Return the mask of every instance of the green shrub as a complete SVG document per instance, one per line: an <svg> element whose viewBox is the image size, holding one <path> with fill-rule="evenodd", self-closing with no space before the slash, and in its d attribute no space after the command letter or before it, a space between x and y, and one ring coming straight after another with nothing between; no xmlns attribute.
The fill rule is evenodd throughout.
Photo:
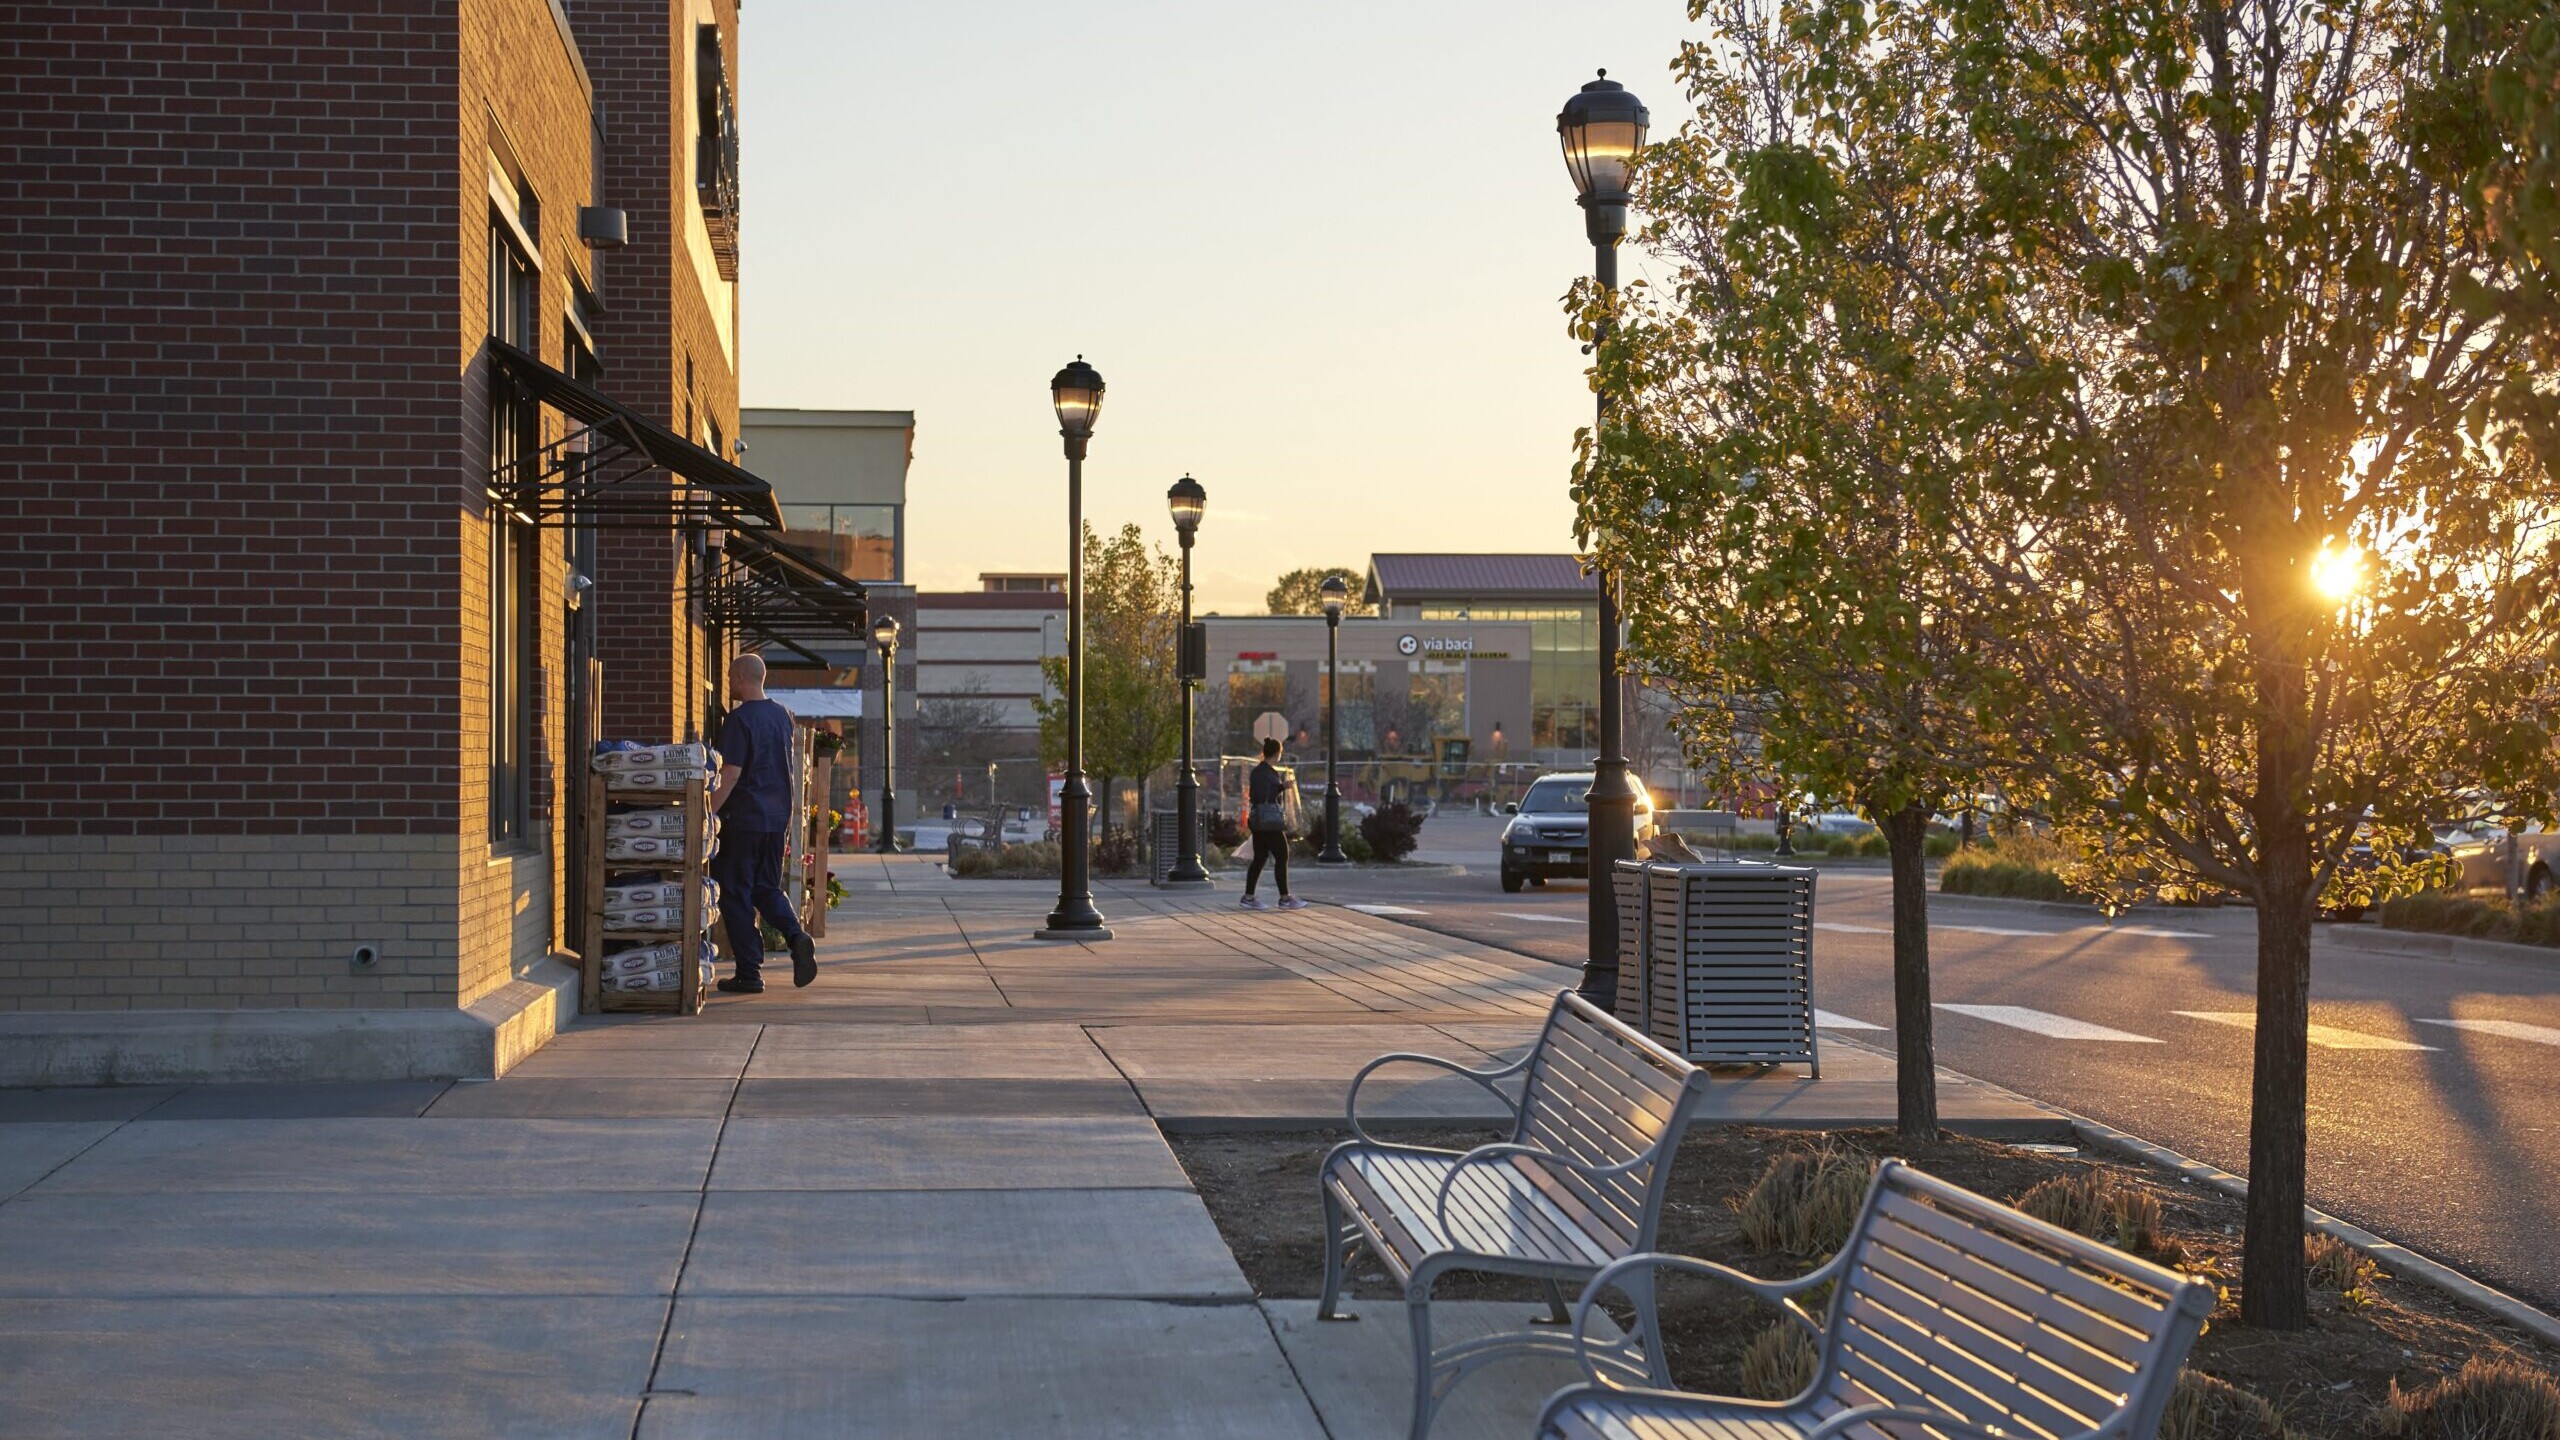
<svg viewBox="0 0 2560 1440"><path fill-rule="evenodd" d="M1028 878L1058 875L1060 867L1059 847L1055 842L1041 841L1017 845L1004 845L996 855L975 847L960 851L953 866L959 876L972 878Z"/></svg>
<svg viewBox="0 0 2560 1440"><path fill-rule="evenodd" d="M1941 893L2049 901L2073 901L2087 898L2073 891L2054 870L2022 862L2001 859L1994 853L1972 848L1951 856L1941 868L1939 886Z"/></svg>
<svg viewBox="0 0 2560 1440"><path fill-rule="evenodd" d="M1739 1391L1744 1398L1775 1402L1790 1400L1811 1387L1818 1367L1819 1354L1813 1338L1795 1321L1783 1318L1758 1334L1747 1344L1739 1363Z"/></svg>
<svg viewBox="0 0 2560 1440"><path fill-rule="evenodd" d="M1930 858L1946 858L1954 855L1959 848L1959 836L1943 834L1935 834L1927 837L1924 842L1924 855Z"/></svg>
<svg viewBox="0 0 2560 1440"><path fill-rule="evenodd" d="M2560 1440L2560 1388L2549 1375L2512 1356L2471 1357L2456 1375L2405 1393L2395 1379L2375 1423L2376 1434L2395 1440Z"/></svg>
<svg viewBox="0 0 2560 1440"><path fill-rule="evenodd" d="M2182 1370L2156 1433L2159 1440L2291 1440L2292 1434L2274 1407L2262 1397L2221 1380L2190 1370Z"/></svg>
<svg viewBox="0 0 2560 1440"><path fill-rule="evenodd" d="M2305 1265L2309 1282L2312 1286L2344 1296L2361 1291L2380 1275L2379 1268L2369 1258L2352 1246L2329 1235L2312 1233L2304 1236Z"/></svg>
<svg viewBox="0 0 2560 1440"><path fill-rule="evenodd" d="M1808 1256L1827 1255L1844 1243L1861 1209L1876 1164L1860 1151L1824 1144L1815 1148L1790 1150L1775 1157L1737 1208L1739 1226L1746 1241L1756 1250Z"/></svg>
<svg viewBox="0 0 2560 1440"><path fill-rule="evenodd" d="M2560 892L2519 910L2502 898L2469 896L2449 891L2431 890L2385 901L2381 911L2381 924L2387 928L2547 946L2560 946Z"/></svg>
<svg viewBox="0 0 2560 1440"><path fill-rule="evenodd" d="M1356 836L1346 836L1346 854L1353 839L1357 838L1378 862L1400 863L1416 848L1424 817L1402 801L1384 804L1358 822Z"/></svg>
<svg viewBox="0 0 2560 1440"><path fill-rule="evenodd" d="M2158 1197L2145 1188L2121 1182L2109 1170L2093 1167L2077 1175L2056 1177L2035 1184L2017 1201L2017 1208L2032 1217L2135 1254L2154 1254L2160 1249L2162 1208Z"/></svg>
<svg viewBox="0 0 2560 1440"><path fill-rule="evenodd" d="M1128 874L1135 869L1139 858L1138 834L1130 829L1115 829L1100 836L1093 846L1091 854L1092 866L1097 873L1115 876Z"/></svg>

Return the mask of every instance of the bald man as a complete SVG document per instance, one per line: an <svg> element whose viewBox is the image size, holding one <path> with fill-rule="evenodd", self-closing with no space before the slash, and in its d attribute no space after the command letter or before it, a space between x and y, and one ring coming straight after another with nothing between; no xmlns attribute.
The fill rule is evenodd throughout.
<svg viewBox="0 0 2560 1440"><path fill-rule="evenodd" d="M782 886L783 840L792 818L790 764L795 753L792 715L765 694L766 667L761 657L749 653L732 662L727 676L734 703L724 717L717 742L723 764L708 804L721 821L720 849L711 866L720 890L720 905L736 973L718 982L720 991L735 994L761 994L763 950L758 916L786 938L792 956L794 985L807 986L816 976L814 944L797 917Z"/></svg>

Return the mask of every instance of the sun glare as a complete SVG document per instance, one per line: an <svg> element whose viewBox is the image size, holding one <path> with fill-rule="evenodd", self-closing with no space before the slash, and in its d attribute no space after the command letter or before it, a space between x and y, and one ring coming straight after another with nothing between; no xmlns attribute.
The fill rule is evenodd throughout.
<svg viewBox="0 0 2560 1440"><path fill-rule="evenodd" d="M2337 546L2325 541L2311 563L2311 578L2314 586L2322 596L2334 602L2343 602L2353 597L2363 581L2363 558L2359 548L2352 540Z"/></svg>

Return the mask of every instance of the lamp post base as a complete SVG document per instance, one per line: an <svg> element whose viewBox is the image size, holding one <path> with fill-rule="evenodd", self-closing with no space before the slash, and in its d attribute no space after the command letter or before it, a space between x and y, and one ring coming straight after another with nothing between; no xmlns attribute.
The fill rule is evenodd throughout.
<svg viewBox="0 0 2560 1440"><path fill-rule="evenodd" d="M1313 863L1324 866L1347 866L1352 863L1346 856L1338 852L1328 850L1320 853L1315 857Z"/></svg>
<svg viewBox="0 0 2560 1440"><path fill-rule="evenodd" d="M1075 926L1061 927L1053 922L1049 926L1033 932L1032 936L1035 940L1059 942L1087 942L1112 940L1114 934L1107 926L1098 923L1087 926Z"/></svg>

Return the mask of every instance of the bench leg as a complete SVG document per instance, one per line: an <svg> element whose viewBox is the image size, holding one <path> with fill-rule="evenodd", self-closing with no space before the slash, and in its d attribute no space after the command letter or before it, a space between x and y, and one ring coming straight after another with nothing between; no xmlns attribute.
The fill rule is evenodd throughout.
<svg viewBox="0 0 2560 1440"><path fill-rule="evenodd" d="M1531 1317L1530 1324L1564 1326L1571 1324L1570 1309L1559 1282L1551 1279L1542 1282L1546 1291L1549 1309L1545 1315Z"/></svg>
<svg viewBox="0 0 2560 1440"><path fill-rule="evenodd" d="M1319 1321L1356 1321L1358 1316L1336 1313L1349 1249L1354 1242L1354 1232L1342 1213L1339 1199L1330 1185L1320 1181L1320 1192L1323 1199L1325 1243L1323 1286L1317 1316Z"/></svg>
<svg viewBox="0 0 2560 1440"><path fill-rule="evenodd" d="M1436 1392L1429 1313L1429 1283L1425 1282L1418 1293L1408 1292L1407 1307L1415 1365L1415 1393L1408 1440L1426 1440L1439 1398Z"/></svg>
<svg viewBox="0 0 2560 1440"><path fill-rule="evenodd" d="M1627 1297L1635 1312L1637 1332L1651 1384L1660 1389L1672 1389L1656 1303L1654 1275L1648 1270L1636 1270L1621 1278L1618 1287Z"/></svg>

